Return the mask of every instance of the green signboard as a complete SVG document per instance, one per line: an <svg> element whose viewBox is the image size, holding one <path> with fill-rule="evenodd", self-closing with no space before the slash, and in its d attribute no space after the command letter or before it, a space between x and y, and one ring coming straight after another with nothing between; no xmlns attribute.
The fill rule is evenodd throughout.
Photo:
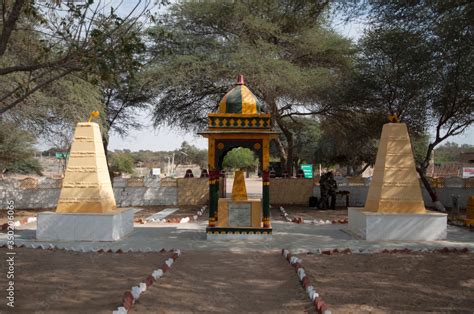
<svg viewBox="0 0 474 314"><path fill-rule="evenodd" d="M304 178L313 178L313 165L311 164L301 164L301 170L303 170L304 176Z"/></svg>
<svg viewBox="0 0 474 314"><path fill-rule="evenodd" d="M65 159L69 157L69 152L56 152L55 155L56 159Z"/></svg>

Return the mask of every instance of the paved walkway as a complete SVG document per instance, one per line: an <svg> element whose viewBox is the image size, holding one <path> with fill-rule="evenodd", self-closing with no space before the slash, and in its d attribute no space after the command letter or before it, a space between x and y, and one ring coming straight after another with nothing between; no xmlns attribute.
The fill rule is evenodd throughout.
<svg viewBox="0 0 474 314"><path fill-rule="evenodd" d="M36 223L31 223L23 226L16 231L16 245L24 244L28 246L49 245L50 243L60 248L81 249L87 250L94 249L117 249L139 251L155 251L164 249L178 248L184 250L218 250L241 251L270 250L278 250L282 248L286 248L296 251L310 251L314 252L319 249L330 248L350 248L354 250L360 249L379 250L390 248L432 249L445 247L468 248L474 252L474 233L466 229L448 225L448 240L427 242L419 241L377 241L373 242L357 239L346 232L347 225L326 225L296 224L284 222L273 221L273 238L266 240L228 240L212 241L206 240L205 230L207 222L176 224L167 224L151 223L143 225L136 224L134 232L124 239L116 242L46 242L36 241L35 236ZM7 235L3 233L0 236L0 244L6 243Z"/></svg>

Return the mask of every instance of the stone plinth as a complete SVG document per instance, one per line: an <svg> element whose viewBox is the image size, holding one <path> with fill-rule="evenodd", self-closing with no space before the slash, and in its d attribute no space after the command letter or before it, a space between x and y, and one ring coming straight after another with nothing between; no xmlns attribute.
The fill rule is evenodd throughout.
<svg viewBox="0 0 474 314"><path fill-rule="evenodd" d="M76 127L66 171L57 207L56 212L61 213L103 213L112 212L116 207L114 195L110 179L99 125L93 122L86 123L78 123Z"/></svg>
<svg viewBox="0 0 474 314"><path fill-rule="evenodd" d="M389 123L384 125L379 145L374 168L374 172L365 204L365 210L374 212L385 213L423 213L426 211L416 170L409 135L405 123Z"/></svg>
<svg viewBox="0 0 474 314"><path fill-rule="evenodd" d="M218 201L218 218L215 227L210 227L206 228L207 238L209 240L234 240L245 239L249 240L256 239L254 240L271 239L272 237L272 228L263 228L262 223L262 205L261 201L257 199L239 200L234 200L230 198L220 198Z"/></svg>
<svg viewBox="0 0 474 314"><path fill-rule="evenodd" d="M37 240L44 241L116 241L124 237L133 231L133 209L123 209L105 213L69 213L43 212L38 214L36 236Z"/></svg>
<svg viewBox="0 0 474 314"><path fill-rule="evenodd" d="M218 219L216 225L218 227L247 227L260 228L262 221L262 212L261 201L257 199L252 199L237 201L227 198L220 198L218 201ZM248 217L244 216L248 213ZM247 220L249 224L245 224Z"/></svg>
<svg viewBox="0 0 474 314"><path fill-rule="evenodd" d="M365 208L348 208L349 219L349 223L348 227L350 232L360 238L370 241L399 240L406 241L430 241L446 239L447 233L447 214L428 211L420 214L414 213L382 213L365 211Z"/></svg>

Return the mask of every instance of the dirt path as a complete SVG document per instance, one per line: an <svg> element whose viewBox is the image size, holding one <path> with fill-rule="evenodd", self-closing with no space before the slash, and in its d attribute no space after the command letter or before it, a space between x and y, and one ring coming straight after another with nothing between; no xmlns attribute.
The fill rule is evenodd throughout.
<svg viewBox="0 0 474 314"><path fill-rule="evenodd" d="M204 252L185 252L175 263L171 272L150 288L146 292L134 306L132 311L140 313L213 312L235 313L288 312L303 313L312 311L311 305L299 283L292 267L277 253L266 254L254 253Z"/></svg>
<svg viewBox="0 0 474 314"><path fill-rule="evenodd" d="M84 253L22 248L16 250L15 279L15 312L24 313L39 312L48 313L52 312L61 313L110 313L120 305L123 293L144 280L154 270L161 266L170 253L125 253L121 254L105 253ZM5 299L7 283L5 278L7 263L2 260L6 257L6 249L0 249L0 255L2 259L0 266L0 294L2 301L0 305L0 313L7 311Z"/></svg>
<svg viewBox="0 0 474 314"><path fill-rule="evenodd" d="M332 256L322 255L298 255L303 259L302 265L310 277L310 282L315 283L319 292L334 313L351 313L438 312L472 313L474 306L474 254L454 254L414 253L412 254L372 254L336 255Z"/></svg>

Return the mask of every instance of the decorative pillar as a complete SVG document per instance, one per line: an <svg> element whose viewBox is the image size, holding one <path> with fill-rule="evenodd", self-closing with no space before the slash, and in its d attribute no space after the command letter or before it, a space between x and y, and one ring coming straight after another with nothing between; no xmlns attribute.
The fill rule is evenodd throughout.
<svg viewBox="0 0 474 314"><path fill-rule="evenodd" d="M269 189L270 182L269 161L269 140L264 138L263 143L263 148L262 155L263 153L262 170L262 185L263 183L262 192L262 202L263 216L262 220L264 228L271 228L270 217L270 212Z"/></svg>
<svg viewBox="0 0 474 314"><path fill-rule="evenodd" d="M210 203L209 210L209 227L215 227L216 225L218 212L217 214L218 207L218 202L219 194L218 196L219 186L219 171L214 169L209 172L209 199Z"/></svg>
<svg viewBox="0 0 474 314"><path fill-rule="evenodd" d="M262 220L264 229L265 228L269 228L271 227L270 220L270 209L269 196L270 174L268 170L264 170L262 173L263 188L262 193L262 200L263 218Z"/></svg>

